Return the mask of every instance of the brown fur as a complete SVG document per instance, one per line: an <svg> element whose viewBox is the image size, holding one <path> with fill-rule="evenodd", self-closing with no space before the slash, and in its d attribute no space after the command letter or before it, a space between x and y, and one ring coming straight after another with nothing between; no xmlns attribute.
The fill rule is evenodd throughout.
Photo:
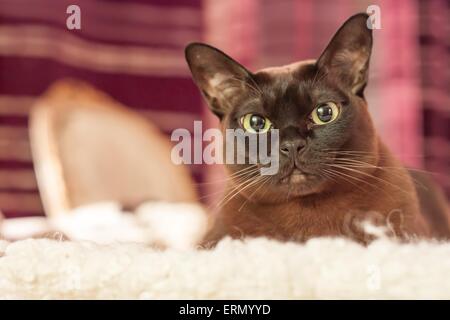
<svg viewBox="0 0 450 320"><path fill-rule="evenodd" d="M214 226L205 239L204 244L209 246L226 235L236 238L247 236L255 237L262 236L283 240L304 241L314 237L325 236L346 236L363 243L368 242L374 238L369 234L364 233L359 223L367 220L376 224L383 225L388 223L393 227L389 231L399 237L420 236L427 236L435 234L428 226L420 212L414 184L405 169L400 167L395 175L380 169L374 169L370 174L379 179L368 179L372 182L370 187L360 189L351 184L342 182L336 190L311 195L280 203L264 203L248 200L246 205L242 207L247 198L240 194L222 208ZM394 156L390 155L379 161L378 166L400 166ZM443 225L444 230L440 235L449 235L448 226ZM387 152L385 147L381 144L381 149Z"/></svg>
<svg viewBox="0 0 450 320"><path fill-rule="evenodd" d="M367 221L385 228L388 235L406 239L429 236L450 237L448 211L443 196L433 196L433 205L425 205L424 199L430 199L418 188L426 181L416 174L413 178L392 154L379 138L373 125L364 96L364 89L367 83L369 61L372 44L372 33L366 27L367 14L359 14L350 18L338 31L317 61L305 61L283 67L269 68L252 73L219 50L203 44L192 44L186 48L186 56L195 81L208 101L212 111L221 119L222 129L237 129L240 125L238 120L245 114L259 114L269 119L280 133L280 169L277 175L265 178L244 175L244 179L255 182L240 185L235 176L249 165L226 165L231 178L226 190L219 214L211 231L204 240L204 245L210 245L227 235L234 238L264 236L280 240L304 241L313 237L324 236L346 236L362 243L367 243L373 239L374 235L365 231L361 222ZM340 106L339 118L332 123L322 126L312 125L310 115L323 101L333 101ZM298 147L283 152L283 145L295 143Z"/></svg>

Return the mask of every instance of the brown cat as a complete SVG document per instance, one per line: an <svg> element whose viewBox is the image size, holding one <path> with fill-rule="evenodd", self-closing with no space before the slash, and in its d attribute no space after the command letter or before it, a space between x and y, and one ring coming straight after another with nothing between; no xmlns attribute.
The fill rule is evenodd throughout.
<svg viewBox="0 0 450 320"><path fill-rule="evenodd" d="M212 111L220 118L222 130L239 128L254 134L269 134L274 129L279 129L279 172L274 175L262 176L258 170L262 164L227 164L230 179L220 211L213 227L204 241L211 244L226 235L236 238L244 236L267 236L275 239L301 241L320 236L347 236L364 244L374 238L362 228L361 222L367 220L386 227L389 235L404 238L428 236L445 237L450 235L448 210L445 197L423 176L416 174L417 188L410 174L391 153L378 136L372 122L364 96L372 45L372 31L366 27L367 14L358 14L348 19L335 35L317 61L305 61L281 67L263 69L253 74L224 53L208 45L197 43L190 44L186 49L186 58L196 83L207 100ZM432 203L430 212L424 205L424 199Z"/></svg>

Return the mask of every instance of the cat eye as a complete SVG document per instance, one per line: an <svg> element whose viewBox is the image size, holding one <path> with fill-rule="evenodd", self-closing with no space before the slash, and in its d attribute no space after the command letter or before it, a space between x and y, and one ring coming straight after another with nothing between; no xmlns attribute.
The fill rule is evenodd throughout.
<svg viewBox="0 0 450 320"><path fill-rule="evenodd" d="M311 118L314 123L318 125L324 125L336 120L339 114L339 107L333 102L328 102L319 105L314 109L311 115Z"/></svg>
<svg viewBox="0 0 450 320"><path fill-rule="evenodd" d="M252 113L245 115L240 119L242 127L248 132L253 133L264 133L268 131L272 126L272 124L269 119L266 118L257 114L250 114Z"/></svg>

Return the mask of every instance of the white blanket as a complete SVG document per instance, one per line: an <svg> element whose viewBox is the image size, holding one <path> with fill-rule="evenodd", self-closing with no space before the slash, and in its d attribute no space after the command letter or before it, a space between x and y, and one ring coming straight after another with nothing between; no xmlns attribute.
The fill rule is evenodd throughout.
<svg viewBox="0 0 450 320"><path fill-rule="evenodd" d="M314 239L305 244L281 243L264 239L241 241L225 239L214 250L202 251L192 249L207 229L207 218L203 208L195 204L148 203L141 206L134 215L121 211L118 205L111 203L89 205L52 219L8 220L1 225L0 232L12 238L22 238L39 231L60 230L73 240L65 242L53 240L23 240L15 242L0 241L0 298L126 298L151 299L174 298L220 298L314 299L355 298L450 298L450 243L424 242L401 244L385 239L379 229L372 228L371 232L381 237L367 247L342 239ZM170 247L164 251L151 248L148 244L155 243Z"/></svg>
<svg viewBox="0 0 450 320"><path fill-rule="evenodd" d="M140 244L119 244L101 245L88 242L60 242L52 240L24 240L11 243L0 240L0 298L133 298L144 299L180 298L221 298L266 298L270 299L361 298L450 298L450 243L421 242L414 244L400 244L383 239L375 241L368 248L343 239L314 239L303 245L291 243L281 243L264 239L255 239L244 242L224 239L215 250L205 251L172 249L165 251L159 251Z"/></svg>

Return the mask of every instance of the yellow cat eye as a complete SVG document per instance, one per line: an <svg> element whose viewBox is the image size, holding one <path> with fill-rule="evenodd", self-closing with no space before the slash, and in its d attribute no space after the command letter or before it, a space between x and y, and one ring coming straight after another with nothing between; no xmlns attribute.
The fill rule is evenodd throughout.
<svg viewBox="0 0 450 320"><path fill-rule="evenodd" d="M240 119L242 127L248 132L253 133L264 133L268 131L272 126L272 124L269 119L266 118L257 114L250 114L252 113L244 115L241 119Z"/></svg>
<svg viewBox="0 0 450 320"><path fill-rule="evenodd" d="M311 114L311 118L313 122L317 125L324 125L333 122L338 117L340 110L336 103L332 102L326 102L328 103L323 103L319 105L315 108Z"/></svg>

